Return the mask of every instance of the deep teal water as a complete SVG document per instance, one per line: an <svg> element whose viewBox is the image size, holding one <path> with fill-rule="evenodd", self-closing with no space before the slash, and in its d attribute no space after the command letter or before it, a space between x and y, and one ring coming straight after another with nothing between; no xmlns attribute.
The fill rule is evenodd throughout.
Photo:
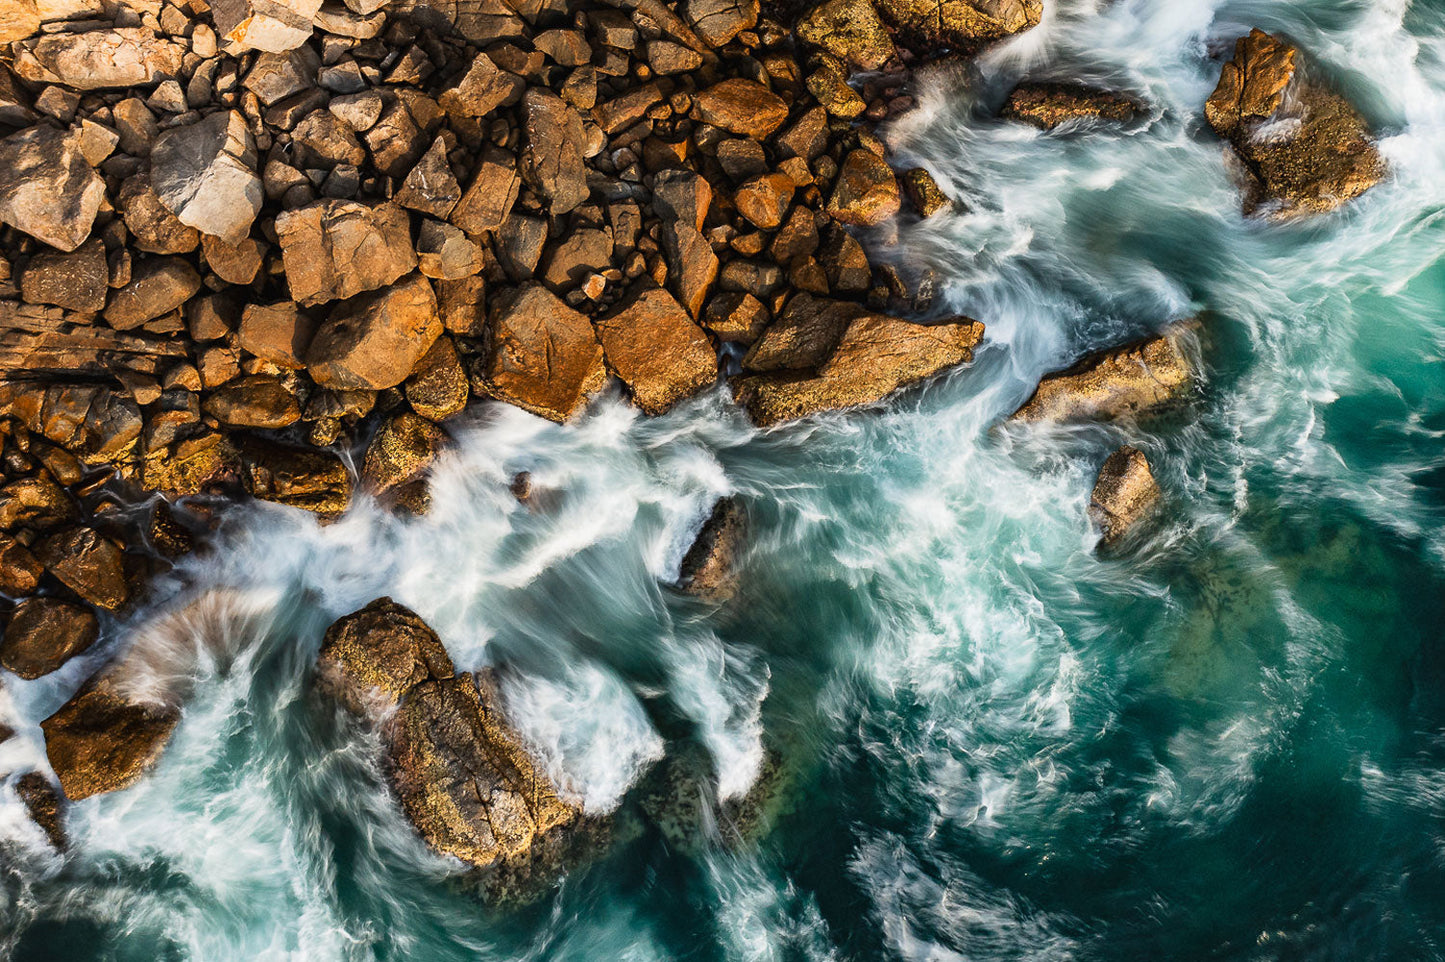
<svg viewBox="0 0 1445 962"><path fill-rule="evenodd" d="M974 78L945 73L930 80L923 113L893 134L897 149L928 163L969 208L938 223L902 227L897 250L941 269L950 306L985 321L991 341L972 366L875 409L757 434L716 394L650 422L609 396L578 424L558 428L504 407L475 411L436 481L434 514L402 523L363 504L330 529L271 506L237 512L213 554L187 562L169 595L109 637L151 651L158 684L188 694L185 720L157 771L135 788L71 808L72 855L62 863L35 851L6 865L1 951L18 960L488 959L1389 960L1445 958L1445 179L1445 9L1431 2L1065 2L1039 31L988 56ZM645 826L530 907L490 910L416 840L390 801L366 743L308 697L310 665L327 623L387 592L435 624L460 666L505 665L516 721L593 811L632 810L627 790L654 758L701 746L727 795L754 783L766 743L782 762L762 831L740 846L703 834L681 847ZM1219 71L1211 55L1251 24L1289 33L1378 124L1394 176L1341 214L1290 226L1246 222L1199 110ZM1092 348L1198 313L1208 379L1189 409L1141 426L1024 431L998 424L1045 372ZM1145 94L1157 113L1138 129L1044 135L989 120L989 109L1019 75L1104 76ZM1124 439L1147 450L1168 498L1163 525L1125 555L1099 558L1084 512L1097 465ZM755 536L740 597L710 610L662 588L715 495L736 491L749 502ZM22 736L0 749L0 764L22 770L41 756L35 723L61 703L103 654L37 683L6 681ZM553 500L538 513L514 505L505 483L524 468ZM0 828L19 845L29 837L10 798Z"/></svg>

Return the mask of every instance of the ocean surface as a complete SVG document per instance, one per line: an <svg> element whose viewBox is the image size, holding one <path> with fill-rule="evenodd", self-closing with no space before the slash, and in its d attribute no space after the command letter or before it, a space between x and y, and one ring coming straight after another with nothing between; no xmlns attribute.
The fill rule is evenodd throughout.
<svg viewBox="0 0 1445 962"><path fill-rule="evenodd" d="M185 702L184 719L157 769L131 789L69 806L70 855L49 855L8 786L0 795L0 957L29 961L456 960L1416 960L1445 959L1445 2L1419 0L1051 0L1044 24L965 69L941 69L921 78L921 107L888 134L899 155L928 165L965 210L873 237L878 256L937 266L947 307L984 321L989 338L973 364L873 408L758 432L716 390L654 420L609 394L576 423L558 427L502 405L479 405L454 426L458 443L437 470L430 516L400 521L365 500L328 528L300 512L258 503L230 512L210 551L184 561L93 653L36 682L6 677L3 711L20 733L0 748L0 772L45 768L39 723L112 653L133 644L153 683ZM331 620L387 593L436 627L460 669L500 666L512 716L561 784L593 813L631 819L630 787L665 753L709 758L718 799L760 798L758 825L740 841L718 813L681 845L643 823L532 904L490 907L416 837L389 796L370 741L320 709L310 690L315 653ZM1235 38L1254 26L1288 35L1379 130L1392 177L1337 214L1289 225L1248 221L1201 110ZM1138 427L1022 428L1001 423L1039 379L1078 355L1198 315L1207 378L1189 407ZM1044 134L991 118L1004 92L1020 77L1088 78L1137 92L1153 106L1145 123ZM1085 511L1098 465L1124 441L1146 450L1166 495L1162 522L1128 552L1101 558ZM720 609L680 596L665 586L716 496L743 496L754 532L738 597ZM535 511L515 503L506 486L523 469L541 494Z"/></svg>

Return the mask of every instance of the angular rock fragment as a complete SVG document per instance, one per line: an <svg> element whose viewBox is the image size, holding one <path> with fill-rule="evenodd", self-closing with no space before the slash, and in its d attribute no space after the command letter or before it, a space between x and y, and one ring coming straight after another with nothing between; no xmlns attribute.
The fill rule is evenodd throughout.
<svg viewBox="0 0 1445 962"><path fill-rule="evenodd" d="M308 372L318 385L341 390L381 390L402 384L442 331L435 295L429 282L417 273L387 288L358 296L336 306L311 341L306 354Z"/></svg>
<svg viewBox="0 0 1445 962"><path fill-rule="evenodd" d="M49 842L57 849L63 850L68 846L61 822L60 800L48 779L39 772L28 772L18 779L15 786L17 795L25 805L29 815L45 834Z"/></svg>
<svg viewBox="0 0 1445 962"><path fill-rule="evenodd" d="M608 318L596 323L607 364L627 386L635 403L648 415L663 414L677 403L715 383L718 372L716 354L706 335L672 296L662 289L654 288L640 291Z"/></svg>
<svg viewBox="0 0 1445 962"><path fill-rule="evenodd" d="M445 432L431 421L410 412L403 412L383 423L368 446L362 465L361 480L368 489L377 494L384 494L421 477L440 455L447 441Z"/></svg>
<svg viewBox="0 0 1445 962"><path fill-rule="evenodd" d="M325 522L340 517L349 505L354 490L351 476L342 460L330 452L255 441L242 446L242 482L246 490L255 498L310 511Z"/></svg>
<svg viewBox="0 0 1445 962"><path fill-rule="evenodd" d="M893 42L871 0L828 0L815 6L798 22L797 33L799 37L862 70L878 70L896 55Z"/></svg>
<svg viewBox="0 0 1445 962"><path fill-rule="evenodd" d="M62 132L47 126L35 126L0 140L0 220L61 251L74 251L88 237L105 195L105 185L83 154L79 134Z"/></svg>
<svg viewBox="0 0 1445 962"><path fill-rule="evenodd" d="M447 142L445 138L437 137L422 158L407 176L394 199L399 205L439 218L447 218L462 196L462 192L447 160Z"/></svg>
<svg viewBox="0 0 1445 962"><path fill-rule="evenodd" d="M1018 421L1069 421L1142 416L1187 396L1193 387L1196 368L1185 347L1186 325L1175 325L1162 334L1087 355L1068 369L1044 376L1033 396L1011 417Z"/></svg>
<svg viewBox="0 0 1445 962"><path fill-rule="evenodd" d="M878 11L910 45L925 47L955 47L968 51L977 49L981 44L1001 39L1038 25L1043 11L1043 0L875 0Z"/></svg>
<svg viewBox="0 0 1445 962"><path fill-rule="evenodd" d="M48 34L16 44L12 50L16 75L33 83L60 84L78 90L150 86L181 75L184 48L143 27L126 27L107 30Z"/></svg>
<svg viewBox="0 0 1445 962"><path fill-rule="evenodd" d="M1132 97L1112 91L1074 83L1025 83L1017 86L1011 91L1000 111L1000 117L1030 124L1044 130L1052 130L1068 121L1101 120L1123 123L1131 122L1144 111L1142 105Z"/></svg>
<svg viewBox="0 0 1445 962"><path fill-rule="evenodd" d="M485 354L475 374L490 395L553 421L564 422L581 408L587 397L601 388L606 379L602 350L592 324L545 288L529 282L493 304L487 333Z"/></svg>
<svg viewBox="0 0 1445 962"><path fill-rule="evenodd" d="M1245 184L1244 213L1289 217L1329 211L1360 195L1385 177L1387 168L1364 119L1347 101L1304 74L1297 48L1256 29L1237 42L1233 59L1223 67L1220 80L1205 106L1205 116L1217 133L1229 142L1242 163Z"/></svg>
<svg viewBox="0 0 1445 962"><path fill-rule="evenodd" d="M742 215L755 226L765 230L775 229L780 225L793 197L794 184L785 174L771 173L752 178L740 186L734 195L734 202Z"/></svg>
<svg viewBox="0 0 1445 962"><path fill-rule="evenodd" d="M23 600L16 608L0 642L0 665L22 678L35 679L56 670L72 658L89 648L98 637L99 627L94 613L88 608L58 599L46 597L34 597Z"/></svg>
<svg viewBox="0 0 1445 962"><path fill-rule="evenodd" d="M1101 468L1089 505L1089 516L1101 528L1103 546L1113 546L1156 508L1161 495L1146 456L1138 449L1125 445L1110 455Z"/></svg>
<svg viewBox="0 0 1445 962"><path fill-rule="evenodd" d="M439 280L454 281L479 273L484 265L482 251L462 230L453 225L427 218L418 232L416 245L420 272L427 277Z"/></svg>
<svg viewBox="0 0 1445 962"><path fill-rule="evenodd" d="M201 278L187 261L174 257L157 257L138 262L133 269L131 281L113 293L103 315L110 326L118 330L130 330L181 307L202 287Z"/></svg>
<svg viewBox="0 0 1445 962"><path fill-rule="evenodd" d="M544 89L530 88L523 97L524 149L521 160L521 176L548 202L551 213L556 216L569 212L588 197L583 150L585 139L580 116L558 96Z"/></svg>
<svg viewBox="0 0 1445 962"><path fill-rule="evenodd" d="M255 144L240 112L233 110L218 112L194 124L167 130L157 139L151 151L150 182L162 202L184 224L235 245L245 240L264 200L263 184L256 172Z"/></svg>
<svg viewBox="0 0 1445 962"><path fill-rule="evenodd" d="M501 228L519 195L521 184L515 155L489 144L482 149L471 182L450 215L451 222L468 234L479 235Z"/></svg>
<svg viewBox="0 0 1445 962"><path fill-rule="evenodd" d="M470 392L469 382L451 337L440 337L422 358L404 385L404 391L408 402L416 413L434 422L440 422L460 412L465 408Z"/></svg>
<svg viewBox="0 0 1445 962"><path fill-rule="evenodd" d="M827 211L836 221L856 226L875 226L897 213L901 205L900 193L896 177L886 162L872 151L860 148L850 152L845 159L832 194L827 205Z"/></svg>
<svg viewBox="0 0 1445 962"><path fill-rule="evenodd" d="M916 211L925 219L952 207L952 201L943 191L929 172L922 168L914 168L904 172L901 178L902 185Z"/></svg>
<svg viewBox="0 0 1445 962"><path fill-rule="evenodd" d="M730 77L698 93L694 99L696 115L701 121L737 134L761 140L767 138L787 120L788 112L785 102L757 81Z"/></svg>
<svg viewBox="0 0 1445 962"><path fill-rule="evenodd" d="M300 404L294 394L286 389L277 378L265 375L252 375L223 385L209 393L202 406L204 412L223 424L235 427L270 429L284 428L301 420Z"/></svg>
<svg viewBox="0 0 1445 962"><path fill-rule="evenodd" d="M306 114L296 125L291 135L295 161L299 165L306 168L330 169L339 165L358 166L366 160L366 152L350 127L328 109L318 108Z"/></svg>
<svg viewBox="0 0 1445 962"><path fill-rule="evenodd" d="M297 369L305 366L304 357L314 335L316 326L310 315L300 310L292 301L281 301L271 304L248 303L243 311L240 325L237 331L237 341L244 350L264 360L285 368Z"/></svg>
<svg viewBox="0 0 1445 962"><path fill-rule="evenodd" d="M306 307L380 288L415 269L418 262L411 242L409 218L404 210L389 201L371 205L345 200L325 200L277 215L275 224L292 298Z"/></svg>
<svg viewBox="0 0 1445 962"><path fill-rule="evenodd" d="M125 576L121 550L115 543L89 528L77 527L54 534L40 542L35 549L36 556L55 577L87 602L107 610L114 610L122 606L129 597L130 591Z"/></svg>
<svg viewBox="0 0 1445 962"><path fill-rule="evenodd" d="M512 94L513 84L504 77L503 73L487 55L483 54L473 58L467 72L452 86L443 91L438 99L439 105L449 113L470 117L482 117L490 113Z"/></svg>
<svg viewBox="0 0 1445 962"><path fill-rule="evenodd" d="M92 238L70 253L43 251L32 258L20 275L21 296L29 303L49 304L84 313L96 313L104 309L108 293L109 271L104 244L99 238Z"/></svg>
<svg viewBox="0 0 1445 962"><path fill-rule="evenodd" d="M135 248L141 251L160 254L180 254L194 250L200 242L199 233L195 228L183 224L161 200L146 173L136 173L123 182L117 204L122 213L123 220L132 235Z"/></svg>
<svg viewBox="0 0 1445 962"><path fill-rule="evenodd" d="M311 37L314 19L321 6L321 0L212 0L211 9L217 31L223 39L237 44L243 48L282 54L300 46Z"/></svg>
<svg viewBox="0 0 1445 962"><path fill-rule="evenodd" d="M712 47L724 46L741 32L757 25L760 9L758 0L683 0L680 11L702 40Z"/></svg>
<svg viewBox="0 0 1445 962"><path fill-rule="evenodd" d="M40 386L33 382L0 382L0 413L16 418L31 431L41 435L91 465L112 464L125 459L133 449L142 427L141 413L133 400L122 392L98 384L59 384Z"/></svg>
<svg viewBox="0 0 1445 962"><path fill-rule="evenodd" d="M712 602L724 602L737 592L739 572L738 567L746 542L747 528L746 512L739 497L727 497L716 502L709 517L681 562L678 585L683 591Z"/></svg>
<svg viewBox="0 0 1445 962"><path fill-rule="evenodd" d="M48 758L66 797L74 802L94 795L122 789L134 783L159 758L179 720L179 711L170 706L141 700L123 691L114 679L104 674L91 680L61 708L41 723Z"/></svg>
<svg viewBox="0 0 1445 962"><path fill-rule="evenodd" d="M207 267L219 278L229 284L245 286L251 284L259 272L263 262L266 248L260 241L247 237L237 244L231 244L220 238L210 234L203 234L201 241Z"/></svg>

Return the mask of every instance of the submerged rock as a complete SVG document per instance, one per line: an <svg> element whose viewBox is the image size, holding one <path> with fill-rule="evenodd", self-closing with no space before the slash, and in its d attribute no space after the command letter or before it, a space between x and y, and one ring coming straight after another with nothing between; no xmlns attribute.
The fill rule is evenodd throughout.
<svg viewBox="0 0 1445 962"><path fill-rule="evenodd" d="M746 512L739 497L727 497L719 500L680 564L678 586L685 592L713 602L725 601L735 593L738 586L738 566L747 538L747 521Z"/></svg>
<svg viewBox="0 0 1445 962"><path fill-rule="evenodd" d="M1124 446L1112 453L1102 466L1090 501L1089 516L1101 529L1103 546L1110 546L1117 542L1155 509L1161 496L1146 456L1133 446Z"/></svg>
<svg viewBox="0 0 1445 962"><path fill-rule="evenodd" d="M1011 418L1022 421L1069 421L1142 416L1187 396L1193 387L1196 366L1183 345L1189 325L1176 324L1162 334L1090 354L1068 369L1045 376L1033 395Z"/></svg>
<svg viewBox="0 0 1445 962"><path fill-rule="evenodd" d="M1377 184L1388 171L1364 119L1347 101L1307 75L1296 47L1256 29L1236 43L1233 59L1223 67L1219 83L1204 107L1206 118L1215 131L1229 142L1241 162L1246 186L1244 202L1245 213L1287 217L1332 210Z"/></svg>
<svg viewBox="0 0 1445 962"><path fill-rule="evenodd" d="M1072 83L1023 83L1012 89L1000 111L1001 117L1026 123L1044 130L1052 130L1068 121L1099 120L1128 123L1142 113L1142 105L1132 97L1109 90Z"/></svg>
<svg viewBox="0 0 1445 962"><path fill-rule="evenodd" d="M158 759L179 720L179 711L166 705L140 701L122 692L111 677L103 674L91 680L61 708L42 723L48 757L66 797L73 801L124 788L136 782L145 770Z"/></svg>
<svg viewBox="0 0 1445 962"><path fill-rule="evenodd" d="M569 831L581 818L580 808L562 799L502 716L499 694L491 674L457 674L438 637L416 614L384 597L334 623L328 630L318 660L318 686L379 730L390 780L409 819L431 848L480 868L495 868L520 862L534 863L558 853Z"/></svg>
<svg viewBox="0 0 1445 962"><path fill-rule="evenodd" d="M63 850L68 846L62 825L60 800L49 780L40 772L28 772L18 779L15 786L16 792L31 818L42 830L51 844L57 849Z"/></svg>

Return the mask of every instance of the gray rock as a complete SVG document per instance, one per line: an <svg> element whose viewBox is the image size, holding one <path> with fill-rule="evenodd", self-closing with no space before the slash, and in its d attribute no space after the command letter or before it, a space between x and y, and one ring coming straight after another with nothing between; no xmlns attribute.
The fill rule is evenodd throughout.
<svg viewBox="0 0 1445 962"><path fill-rule="evenodd" d="M234 245L244 241L264 201L263 181L257 174L255 144L241 114L235 110L216 113L195 124L166 131L157 140L151 152L151 183L162 202L182 223Z"/></svg>

